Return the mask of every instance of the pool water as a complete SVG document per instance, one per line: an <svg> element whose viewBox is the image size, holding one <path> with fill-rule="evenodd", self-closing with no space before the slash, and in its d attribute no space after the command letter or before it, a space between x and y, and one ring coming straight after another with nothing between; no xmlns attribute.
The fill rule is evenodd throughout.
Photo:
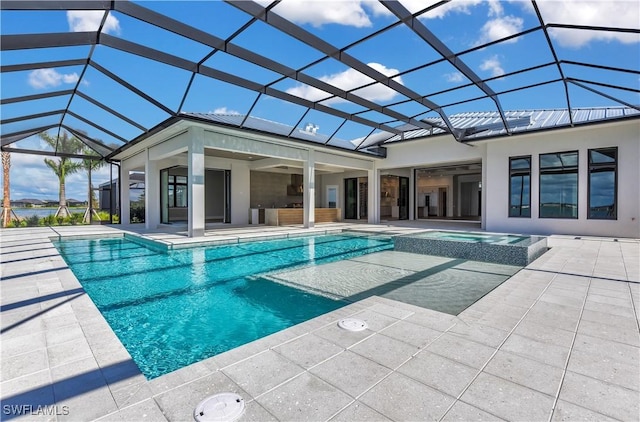
<svg viewBox="0 0 640 422"><path fill-rule="evenodd" d="M430 231L416 236L418 237L433 238L438 239L464 242L479 243L502 244L516 244L524 242L530 239L530 236L522 236L506 234L488 234L464 232L431 231Z"/></svg>
<svg viewBox="0 0 640 422"><path fill-rule="evenodd" d="M266 280L259 276L272 272L347 259L394 248L389 237L337 234L183 249L160 253L125 238L59 241L54 243L67 263L146 377L150 379L228 350L341 307L346 303Z"/></svg>

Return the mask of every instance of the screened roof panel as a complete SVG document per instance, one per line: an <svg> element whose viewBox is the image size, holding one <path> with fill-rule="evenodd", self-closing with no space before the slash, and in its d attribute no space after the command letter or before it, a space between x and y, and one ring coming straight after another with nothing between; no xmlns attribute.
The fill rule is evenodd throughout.
<svg viewBox="0 0 640 422"><path fill-rule="evenodd" d="M61 10L48 10L44 11L4 11L0 17L0 22L3 34L17 34L40 33L63 32L67 31L70 26L69 19L73 19L72 15L68 18L67 11ZM25 25L24 22L33 22L33 25Z"/></svg>
<svg viewBox="0 0 640 422"><path fill-rule="evenodd" d="M192 73L182 69L132 54L101 46L94 51L93 60L109 71L165 106L174 111L177 110ZM91 87L91 82L88 78Z"/></svg>
<svg viewBox="0 0 640 422"><path fill-rule="evenodd" d="M53 47L47 48L38 48L14 50L5 50L1 51L0 58L2 66L29 64L29 65L46 62L54 61L77 60L86 60L91 48L89 45L81 45L79 46Z"/></svg>
<svg viewBox="0 0 640 422"><path fill-rule="evenodd" d="M343 48L352 43L375 32L393 22L387 18L384 8L374 2L349 2L335 1L328 7L325 3L312 0L298 0L286 2L280 2L273 7L272 11L285 19L295 22L313 35L330 43L339 48ZM371 14L380 16L384 19L372 19ZM331 30L336 26L340 26L340 31ZM268 5L270 1L261 1L262 5Z"/></svg>
<svg viewBox="0 0 640 422"><path fill-rule="evenodd" d="M473 107L477 105L465 101L486 97L487 94L474 85L469 85L467 86L459 87L453 90L441 93L437 93L433 95L428 95L429 100L433 101L444 107L448 105L454 104L462 102L464 107L468 110L474 110L478 109Z"/></svg>
<svg viewBox="0 0 640 422"><path fill-rule="evenodd" d="M431 32L440 39L453 51L462 51L522 32L539 25L535 14L524 12L530 2L520 1L515 2L499 1L490 2L482 1L465 2L461 1L452 1L427 11L419 16L420 22L428 27ZM476 18L479 14L483 15L483 19Z"/></svg>
<svg viewBox="0 0 640 422"><path fill-rule="evenodd" d="M163 0L157 1L144 0L134 2L143 7L170 17L193 27L221 38L226 39L236 32L238 28L249 22L250 18L246 14L231 6L221 1L184 1L183 4L187 7L175 7L175 2Z"/></svg>
<svg viewBox="0 0 640 422"><path fill-rule="evenodd" d="M451 115L465 112L470 109L492 111L498 111L495 103L492 99L488 98L482 98L468 103L460 104L455 104L442 107L447 115Z"/></svg>
<svg viewBox="0 0 640 422"><path fill-rule="evenodd" d="M0 3L2 124L2 140L5 145L42 129L44 121L57 135L60 124L86 131L85 144L101 141L121 146L169 118L188 118L180 112L221 113L218 118L206 117L212 123L255 128L316 143L324 136L330 144L349 149L377 144L389 133L392 141L402 142L404 132L426 136L449 133L459 142L481 139L506 129L475 130L472 136L458 127L475 113L489 113L499 124L514 112L534 113L537 108L548 117L547 123L516 126L513 133L552 127L594 121L639 117L638 79L640 75L640 5L631 1L509 2L392 0L384 2L250 1L115 1L94 3L20 0L4 0ZM85 4L98 10L59 10ZM571 118L575 108L585 108L584 118Z"/></svg>
<svg viewBox="0 0 640 422"><path fill-rule="evenodd" d="M511 92L504 93L500 95L500 101L503 107L507 110L515 110L515 105L521 101L522 97L526 97L531 109L562 109L567 107L565 92L565 85L561 82L555 82Z"/></svg>
<svg viewBox="0 0 640 422"><path fill-rule="evenodd" d="M406 74L402 75L402 79L403 83L417 91L421 96L426 96L449 89L470 84L471 80L463 74L456 68L446 61L441 61L430 66L418 69Z"/></svg>
<svg viewBox="0 0 640 422"><path fill-rule="evenodd" d="M62 96L59 96L15 103L4 104L0 106L0 115L2 119L17 118L21 116L43 113L58 110L64 110L72 96L70 95L66 95Z"/></svg>
<svg viewBox="0 0 640 422"><path fill-rule="evenodd" d="M119 21L119 30L112 33L112 36L173 55L197 62L211 52L212 48L187 38L129 16L123 13L115 12L114 15Z"/></svg>
<svg viewBox="0 0 640 422"><path fill-rule="evenodd" d="M250 108L257 98L258 93L238 86L223 82L197 74L194 78L181 111L188 112L191 110L200 110L204 113L212 113L224 115L229 114L247 114Z"/></svg>
<svg viewBox="0 0 640 422"><path fill-rule="evenodd" d="M91 82L87 85L83 85L79 88L81 92L110 108L118 111L145 127L150 128L159 122L167 118L170 114L141 96L95 68L96 67L90 66L85 74L85 79ZM144 109L144 113L139 112Z"/></svg>
<svg viewBox="0 0 640 422"><path fill-rule="evenodd" d="M396 25L396 26L382 33L367 39L347 49L347 52L365 63L378 63L390 69L395 69L397 73L403 72L426 63L438 60L442 58L435 50L423 41L410 29L405 25ZM390 42L397 47L390 50L388 46Z"/></svg>
<svg viewBox="0 0 640 422"><path fill-rule="evenodd" d="M250 114L251 116L284 124L289 126L294 127L303 116L307 109L306 107L290 103L268 95L262 95L255 105ZM274 110L279 110L275 112Z"/></svg>
<svg viewBox="0 0 640 422"><path fill-rule="evenodd" d="M512 39L496 43L461 55L461 59L466 63L479 75L484 79L494 76L499 76L503 74L509 74L519 70L539 66L542 64L550 63L554 61L553 55L549 49L547 41L542 30L535 31L521 36L516 39Z"/></svg>
<svg viewBox="0 0 640 422"><path fill-rule="evenodd" d="M69 110L77 114L104 128L112 131L124 139L132 139L143 133L142 129L132 124L132 122L125 120L126 116L119 116L92 103L83 97L75 95L70 105Z"/></svg>
<svg viewBox="0 0 640 422"><path fill-rule="evenodd" d="M88 122L81 120L73 115L67 114L62 123L71 129L77 132L87 136L95 141L113 149L120 147L125 143L112 134L106 132L95 127Z"/></svg>
<svg viewBox="0 0 640 422"><path fill-rule="evenodd" d="M55 148L45 142L37 136L30 136L30 137L23 139L9 145L10 148L15 149L35 151L50 153L55 153ZM51 130L45 131L53 136L57 136L57 129L55 130Z"/></svg>
<svg viewBox="0 0 640 422"><path fill-rule="evenodd" d="M346 120L339 117L326 114L316 110L310 109L305 115L296 128L297 131L313 132L322 134L330 138Z"/></svg>
<svg viewBox="0 0 640 422"><path fill-rule="evenodd" d="M0 124L0 131L4 134L14 134L14 133L26 131L32 128L50 127L59 123L63 115L62 112L59 114L48 116L32 118L24 120Z"/></svg>
<svg viewBox="0 0 640 422"><path fill-rule="evenodd" d="M554 63L550 65L538 68L520 69L507 76L500 76L492 78L486 81L487 85L492 88L495 92L500 93L527 87L552 80L560 80L561 76L557 65Z"/></svg>
<svg viewBox="0 0 640 422"><path fill-rule="evenodd" d="M572 105L576 107L587 107L586 104L596 104L600 107L617 107L629 104L633 104L633 101L637 99L640 94L637 88L635 92L625 90L610 88L602 85L580 82L568 83L568 87L572 100Z"/></svg>
<svg viewBox="0 0 640 422"><path fill-rule="evenodd" d="M70 67L52 68L41 68L30 70L14 72L10 72L3 74L2 84L0 90L2 98L9 98L51 92L68 89L73 89L79 81L79 77L83 68L79 66L68 66Z"/></svg>
<svg viewBox="0 0 640 422"><path fill-rule="evenodd" d="M354 146L352 142L344 140L351 140L360 138L360 137L369 135L374 129L360 124L356 122L351 121L347 121L340 128L331 139L329 145L333 146L342 147L348 144L350 145L349 149L355 149L355 144Z"/></svg>
<svg viewBox="0 0 640 422"><path fill-rule="evenodd" d="M256 82L261 85L266 85L276 80L281 76L280 74L266 69L260 66L225 53L220 50L203 63L204 65L242 78Z"/></svg>
<svg viewBox="0 0 640 422"><path fill-rule="evenodd" d="M238 46L297 70L315 61L324 58L323 54L292 37L276 29L261 21L253 22L252 24L233 39L231 43Z"/></svg>

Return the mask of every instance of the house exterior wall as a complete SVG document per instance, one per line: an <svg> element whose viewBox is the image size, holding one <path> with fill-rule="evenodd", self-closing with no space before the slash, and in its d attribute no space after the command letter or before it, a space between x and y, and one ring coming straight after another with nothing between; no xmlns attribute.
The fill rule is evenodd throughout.
<svg viewBox="0 0 640 422"><path fill-rule="evenodd" d="M312 148L316 163L344 168L342 172L317 175L315 188L316 206L322 206L326 201L326 186L338 186L337 206L344 211L344 179L352 177L363 178L383 174L408 175L411 179L410 219L414 219L415 207L421 205L422 198L414 193L422 188L413 179L414 169L474 162L482 162L482 227L488 231L539 234L566 234L629 237L640 237L640 125L637 120L623 121L500 138L468 144L457 143L450 135L408 141L389 145L386 159L368 158L333 153L314 146L306 147L264 135L247 134L229 129L204 130L204 147L261 155L267 160L305 163ZM579 152L578 199L578 219L539 218L539 154L575 151ZM618 147L617 220L596 220L587 218L588 184L588 149ZM261 168L255 162L206 157L205 168L231 169L231 203L233 224L246 224L251 203L251 171ZM509 217L509 157L532 155L531 184L531 218ZM154 157L157 168L186 163L182 153L187 149L189 138L181 135L151 140L149 152L133 156L130 163L123 159L123 169L139 167L143 157ZM378 183L372 186L368 196L379 206L380 187ZM377 222L379 215L371 208L372 202L369 206L370 222ZM469 203L471 208L476 209L478 205Z"/></svg>
<svg viewBox="0 0 640 422"><path fill-rule="evenodd" d="M486 185L486 227L487 231L545 234L559 234L634 237L640 238L640 125L636 120L619 123L589 126L514 137L487 143L486 184L483 180L483 190ZM572 151L578 150L578 219L539 218L539 154ZM617 220L600 220L587 218L588 184L588 149L618 146ZM509 182L509 157L532 155L531 190L531 218L508 218Z"/></svg>

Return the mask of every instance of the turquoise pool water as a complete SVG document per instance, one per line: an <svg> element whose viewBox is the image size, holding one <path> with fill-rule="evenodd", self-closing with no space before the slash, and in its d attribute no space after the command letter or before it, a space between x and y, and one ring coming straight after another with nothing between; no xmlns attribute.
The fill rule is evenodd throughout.
<svg viewBox="0 0 640 422"><path fill-rule="evenodd" d="M454 241L476 243L501 244L519 244L529 242L532 236L524 236L505 234L490 234L467 232L432 231L427 232L414 235L414 237L420 237Z"/></svg>
<svg viewBox="0 0 640 422"><path fill-rule="evenodd" d="M265 280L257 276L289 268L295 268L346 259L393 248L391 239L386 237L338 234L184 249L161 253L126 239L65 240L54 243L88 294L95 303L147 378L151 379L190 364L223 352L338 308L345 303Z"/></svg>

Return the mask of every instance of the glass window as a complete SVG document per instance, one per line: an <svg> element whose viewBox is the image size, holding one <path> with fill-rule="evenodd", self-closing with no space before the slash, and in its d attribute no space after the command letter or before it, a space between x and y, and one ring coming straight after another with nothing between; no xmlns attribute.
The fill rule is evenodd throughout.
<svg viewBox="0 0 640 422"><path fill-rule="evenodd" d="M540 154L540 199L539 218L578 218L578 151L546 154Z"/></svg>
<svg viewBox="0 0 640 422"><path fill-rule="evenodd" d="M187 195L188 191L187 176L182 176L168 175L167 194L167 200L169 208L180 207L188 207L188 197Z"/></svg>
<svg viewBox="0 0 640 422"><path fill-rule="evenodd" d="M531 217L530 202L530 196L531 156L525 156L523 157L511 157L509 163L510 180L509 193L509 217Z"/></svg>
<svg viewBox="0 0 640 422"><path fill-rule="evenodd" d="M617 219L617 147L611 148L606 148L589 150L589 168L588 201L588 219Z"/></svg>

